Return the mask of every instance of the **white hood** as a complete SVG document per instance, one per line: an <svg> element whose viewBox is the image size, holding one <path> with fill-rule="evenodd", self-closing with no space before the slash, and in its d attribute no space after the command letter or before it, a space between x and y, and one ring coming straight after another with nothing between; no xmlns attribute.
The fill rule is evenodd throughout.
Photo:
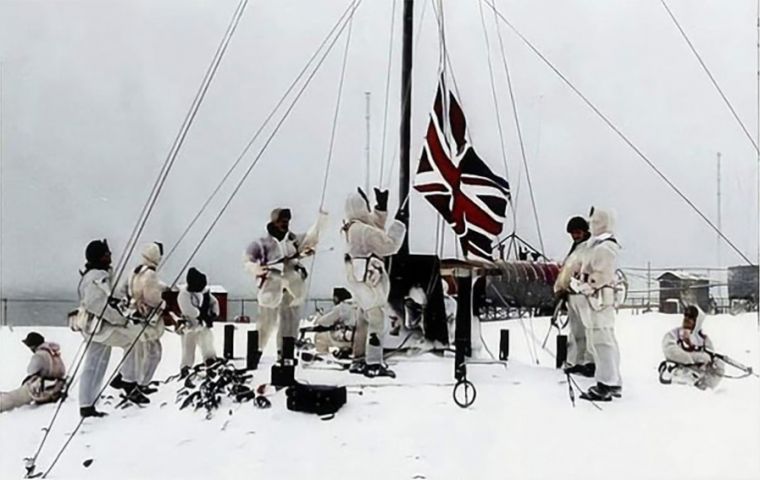
<svg viewBox="0 0 760 480"><path fill-rule="evenodd" d="M153 267L157 267L160 262L162 257L161 248L155 241L143 247L141 254L145 264Z"/></svg>
<svg viewBox="0 0 760 480"><path fill-rule="evenodd" d="M370 216L371 212L364 198L358 192L352 192L347 197L345 205L345 215L347 221L358 221L369 224L370 222Z"/></svg>
<svg viewBox="0 0 760 480"><path fill-rule="evenodd" d="M594 208L590 218L590 231L593 236L597 237L605 233L613 235L615 230L615 214L610 210Z"/></svg>

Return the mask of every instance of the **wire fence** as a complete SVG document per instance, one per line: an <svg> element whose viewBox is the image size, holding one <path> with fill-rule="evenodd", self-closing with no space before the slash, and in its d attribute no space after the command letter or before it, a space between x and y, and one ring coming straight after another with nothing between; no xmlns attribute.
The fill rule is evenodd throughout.
<svg viewBox="0 0 760 480"><path fill-rule="evenodd" d="M79 305L78 300L61 298L1 298L0 303L0 326L67 326L68 313L76 309ZM230 322L238 320L242 317L247 317L251 322L255 321L257 314L257 302L255 298L227 298L226 321ZM332 298L310 298L305 302L302 313L305 317L319 310L324 311L330 308L332 302Z"/></svg>
<svg viewBox="0 0 760 480"><path fill-rule="evenodd" d="M626 266L621 269L625 272L629 285L628 297L621 309L629 310L636 314L660 310L660 300L661 294L669 298L676 294L698 289L708 288L711 313L733 313L742 309L753 310L757 308L757 300L744 303L728 297L728 268L700 267L649 267ZM0 326L67 326L67 314L78 307L78 300L63 298L0 298ZM227 297L225 321L232 322L242 318L254 323L257 315L257 300L251 297ZM660 285L658 277L667 272L679 272L706 281L707 285L673 286ZM308 316L319 310L324 311L331 307L333 299L316 297L306 300L302 313L304 317Z"/></svg>

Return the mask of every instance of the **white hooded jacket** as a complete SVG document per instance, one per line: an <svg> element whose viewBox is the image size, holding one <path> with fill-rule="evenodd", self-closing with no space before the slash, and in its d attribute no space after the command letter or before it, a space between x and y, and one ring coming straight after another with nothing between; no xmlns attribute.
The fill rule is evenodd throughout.
<svg viewBox="0 0 760 480"><path fill-rule="evenodd" d="M664 355L666 359L677 363L686 364L704 364L709 363L712 359L705 349L713 351L713 344L710 338L706 334L702 332L702 328L705 318L704 312L698 308L698 314L693 331L680 327L675 328L666 333L662 340L662 347Z"/></svg>
<svg viewBox="0 0 760 480"><path fill-rule="evenodd" d="M554 291L555 293L568 291L570 289L571 279L579 277L581 272L585 254L589 245L589 239L579 242L567 256L558 275L554 285Z"/></svg>
<svg viewBox="0 0 760 480"><path fill-rule="evenodd" d="M109 324L122 327L128 324L127 318L123 316L121 312L115 308L108 301L109 295L111 291L111 270L91 269L83 274L78 290L81 306L93 317L88 322L88 333L94 325L90 325L89 323L95 323L102 311L103 317L103 321Z"/></svg>
<svg viewBox="0 0 760 480"><path fill-rule="evenodd" d="M611 211L600 209L594 209L590 219L590 227L592 236L587 242L587 248L583 256L583 263L581 269L581 275L583 280L594 292L606 286L614 286L616 277L616 259L620 247L614 236L614 217Z"/></svg>
<svg viewBox="0 0 760 480"><path fill-rule="evenodd" d="M398 252L403 242L406 232L406 226L401 222L395 219L386 232L384 228L387 214L376 210L370 211L366 201L357 193L351 193L347 199L345 207L346 213L346 224L344 228L348 246L347 253L353 258L366 258L372 256L383 257L392 255Z"/></svg>
<svg viewBox="0 0 760 480"><path fill-rule="evenodd" d="M160 280L156 272L156 269L161 259L161 253L159 245L155 243L151 243L145 247L142 253L143 262L137 267L131 276L128 283L128 291L132 304L137 310L141 316L146 317L155 309L163 305L162 293L169 287ZM158 314L153 316L157 318Z"/></svg>
<svg viewBox="0 0 760 480"><path fill-rule="evenodd" d="M52 342L45 342L36 347L27 367L27 376L38 375L45 379L60 379L65 377L66 371L65 366L61 358L60 346L56 343Z"/></svg>
<svg viewBox="0 0 760 480"><path fill-rule="evenodd" d="M188 321L189 328L194 329L194 328L205 327L199 320L200 313L200 308L203 303L203 298L205 294L210 293L209 287L204 288L202 292L189 292L186 285L182 285L179 289L177 301L181 313L184 319ZM209 314L213 317L218 317L220 313L219 303L214 295L210 295Z"/></svg>
<svg viewBox="0 0 760 480"><path fill-rule="evenodd" d="M399 252L406 233L406 227L401 221L393 220L386 233L383 227L385 222L385 213L376 211L372 214L366 200L357 193L351 193L345 203L346 222L343 228L347 243L347 255L346 268L348 287L360 308L367 309L385 306L390 288L390 282L382 258Z"/></svg>
<svg viewBox="0 0 760 480"><path fill-rule="evenodd" d="M304 234L287 233L282 240L279 240L270 233L250 243L245 252L244 259L245 268L253 275L257 277L265 274L267 268L273 268L279 270L296 265L300 265L299 256L315 248L319 240L320 233L324 230L327 222L327 214L321 211L314 225Z"/></svg>

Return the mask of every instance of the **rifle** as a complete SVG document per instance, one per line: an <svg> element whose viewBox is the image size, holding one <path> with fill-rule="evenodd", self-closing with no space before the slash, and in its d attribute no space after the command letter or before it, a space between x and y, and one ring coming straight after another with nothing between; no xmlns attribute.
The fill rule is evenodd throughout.
<svg viewBox="0 0 760 480"><path fill-rule="evenodd" d="M753 368L745 365L732 358L727 355L716 352L706 348L703 350L708 354L714 359L716 358L733 367L745 373L745 376L754 376L760 378L760 377L757 373L753 372Z"/></svg>
<svg viewBox="0 0 760 480"><path fill-rule="evenodd" d="M567 324L567 318L564 322L560 323L560 318L562 310L566 307L566 303L567 303L565 298L561 298L557 303L555 307L554 312L551 318L549 327L542 343L542 349L545 349L552 327L556 327L559 335L563 329Z"/></svg>

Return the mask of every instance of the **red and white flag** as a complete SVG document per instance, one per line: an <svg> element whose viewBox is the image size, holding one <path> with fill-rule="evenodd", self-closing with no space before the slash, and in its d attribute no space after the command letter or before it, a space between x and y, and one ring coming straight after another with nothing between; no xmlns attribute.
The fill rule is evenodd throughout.
<svg viewBox="0 0 760 480"><path fill-rule="evenodd" d="M439 84L422 152L413 185L451 226L458 237L466 257L474 257L493 262L493 242L502 231L510 195L509 185L506 180L493 173L474 151L467 138L466 121L462 110L454 94L447 90L442 79ZM448 95L448 102L444 103L444 95Z"/></svg>

